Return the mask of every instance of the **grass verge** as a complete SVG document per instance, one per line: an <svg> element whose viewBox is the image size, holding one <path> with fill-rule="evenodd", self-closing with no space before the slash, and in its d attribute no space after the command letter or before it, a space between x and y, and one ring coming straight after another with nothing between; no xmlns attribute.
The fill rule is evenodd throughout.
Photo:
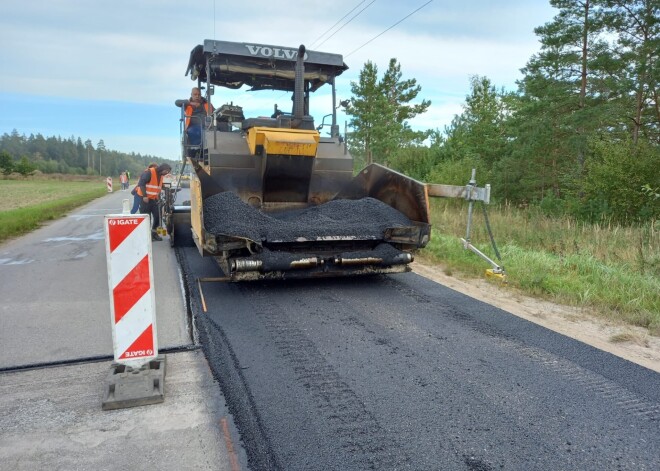
<svg viewBox="0 0 660 471"><path fill-rule="evenodd" d="M98 183L90 182L77 185L59 183L55 186L61 187L61 192L54 190L52 184L48 184L48 191L51 199L31 204L28 196L23 200L24 206L2 211L0 211L0 242L29 232L40 226L43 222L56 219L63 216L68 212L108 193L106 187L101 187ZM21 182L20 191L32 187L34 195L43 195L42 190L46 187L40 182ZM16 198L16 194L11 191L17 187L0 180L0 191L9 198Z"/></svg>
<svg viewBox="0 0 660 471"><path fill-rule="evenodd" d="M644 227L626 228L615 226L581 224L569 219L551 219L529 210L520 211L509 208L489 208L490 223L501 253L509 285L529 295L568 305L584 307L602 317L646 328L653 335L660 335L660 233L653 224ZM433 233L431 241L420 255L422 259L442 265L449 276L454 272L467 276L482 277L488 264L472 253L463 249L459 237L464 236L467 218L467 207L450 203L434 203L432 209ZM471 241L480 250L495 260L481 212L475 212Z"/></svg>

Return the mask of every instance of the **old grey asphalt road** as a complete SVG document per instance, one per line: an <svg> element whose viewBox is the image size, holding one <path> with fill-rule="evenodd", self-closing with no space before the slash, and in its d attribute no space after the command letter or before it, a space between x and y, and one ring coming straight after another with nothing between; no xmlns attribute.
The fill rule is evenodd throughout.
<svg viewBox="0 0 660 471"><path fill-rule="evenodd" d="M161 350L168 350L165 403L107 412L101 410L103 391L112 355L111 321L103 229L103 215L121 213L123 199L132 197L128 192L114 192L34 232L0 246L0 414L0 470L79 469L112 470L116 469L163 470L199 469L228 470L245 469L246 460L231 417L202 352L194 349L180 274L174 252L166 240L153 245L158 342Z"/></svg>
<svg viewBox="0 0 660 471"><path fill-rule="evenodd" d="M131 197L130 192L115 192L47 225L39 230L0 246L0 266L2 282L0 287L2 322L3 328L0 332L0 367L75 359L88 356L107 355L113 352L110 326L109 297L103 227L103 215L121 213L123 199ZM154 243L154 273L157 277L156 284L159 347L164 348L190 344L189 327L186 319L179 273L174 252L170 250L167 241Z"/></svg>
<svg viewBox="0 0 660 471"><path fill-rule="evenodd" d="M204 283L202 287L207 313L203 311L196 286L191 282L192 304L199 316L198 329L212 369L218 373L228 405L242 433L253 470L451 470L481 471L498 470L543 471L660 470L660 374L548 330L411 273L367 278L235 284ZM193 249L184 249L182 259L187 279L218 276L217 268Z"/></svg>

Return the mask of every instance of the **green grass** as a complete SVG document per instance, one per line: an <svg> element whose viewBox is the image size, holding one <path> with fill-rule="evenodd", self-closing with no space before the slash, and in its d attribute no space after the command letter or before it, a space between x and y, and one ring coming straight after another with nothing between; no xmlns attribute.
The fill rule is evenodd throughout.
<svg viewBox="0 0 660 471"><path fill-rule="evenodd" d="M620 320L632 325L646 327L652 335L660 335L660 232L656 224L634 228L609 225L594 225L579 223L570 219L548 218L532 210L518 210L506 208L488 208L491 224L510 286L530 295L569 305L585 307L605 318ZM421 258L444 265L446 272L482 277L489 265L471 252L464 250L458 237L465 237L468 205L434 201L432 208L432 220L434 227L431 243L421 254ZM490 244L481 209L474 213L471 241L480 250L495 260L494 252Z"/></svg>
<svg viewBox="0 0 660 471"><path fill-rule="evenodd" d="M2 194L2 205L0 209L0 242L29 232L39 227L43 222L59 218L71 210L106 194L107 190L104 183L97 181L64 181L42 180L0 180L0 194Z"/></svg>

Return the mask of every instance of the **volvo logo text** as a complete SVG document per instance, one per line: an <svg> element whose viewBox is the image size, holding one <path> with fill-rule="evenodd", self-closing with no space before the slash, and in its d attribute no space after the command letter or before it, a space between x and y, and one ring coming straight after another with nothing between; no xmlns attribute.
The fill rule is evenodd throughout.
<svg viewBox="0 0 660 471"><path fill-rule="evenodd" d="M297 50L293 49L286 49L282 48L265 46L255 45L245 45L250 53L250 54L254 56L271 57L278 59L296 60L297 56ZM308 60L308 55L309 54L305 53L304 60Z"/></svg>

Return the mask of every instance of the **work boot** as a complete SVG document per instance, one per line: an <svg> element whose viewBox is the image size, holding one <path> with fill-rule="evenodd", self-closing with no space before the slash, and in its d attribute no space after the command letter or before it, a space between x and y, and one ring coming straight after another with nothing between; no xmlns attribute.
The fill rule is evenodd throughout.
<svg viewBox="0 0 660 471"><path fill-rule="evenodd" d="M161 241L163 240L161 236L155 231L152 231L151 234L152 241Z"/></svg>

